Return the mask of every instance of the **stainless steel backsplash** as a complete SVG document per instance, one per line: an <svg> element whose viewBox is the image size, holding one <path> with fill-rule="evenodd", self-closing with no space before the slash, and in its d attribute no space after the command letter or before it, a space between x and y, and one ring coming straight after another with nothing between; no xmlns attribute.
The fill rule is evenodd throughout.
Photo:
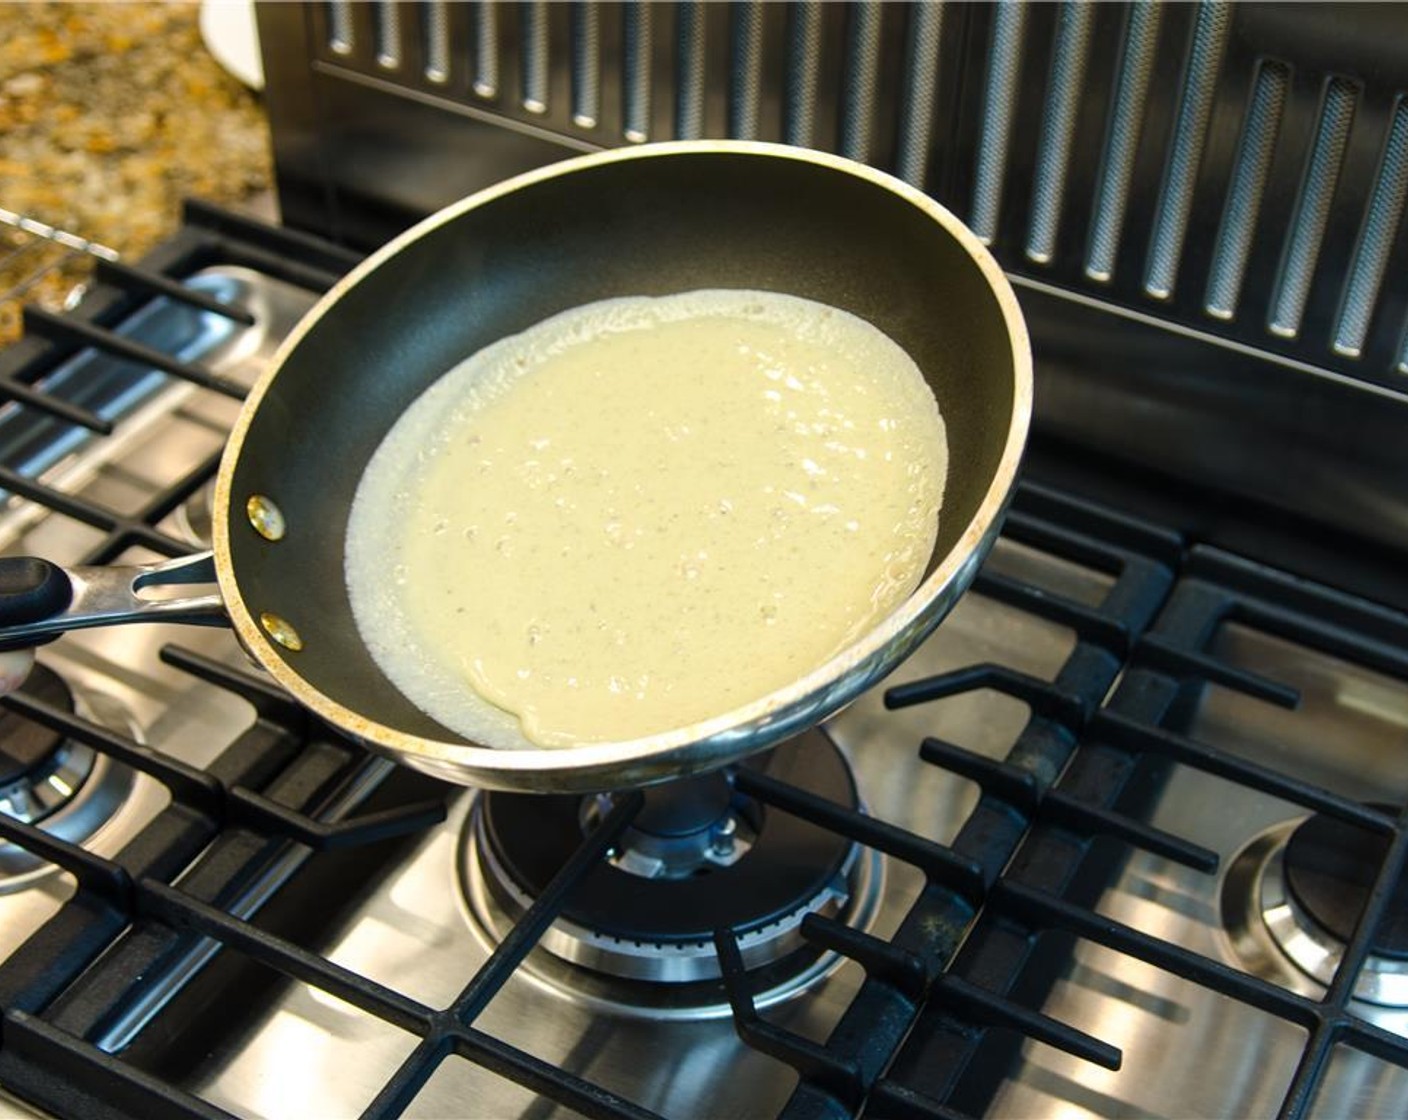
<svg viewBox="0 0 1408 1120"><path fill-rule="evenodd" d="M416 217L506 175L580 150L683 137L748 138L814 146L866 161L911 181L955 211L988 243L1023 293L1037 344L1039 429L1168 472L1276 505L1399 547L1408 546L1408 238L1402 223L1408 168L1408 6L1322 4L552 3L331 3L271 5L260 13L281 193L288 221L368 245ZM1262 450L1295 463L1289 472L1253 460ZM1287 475L1320 479L1315 487L1287 487Z"/></svg>

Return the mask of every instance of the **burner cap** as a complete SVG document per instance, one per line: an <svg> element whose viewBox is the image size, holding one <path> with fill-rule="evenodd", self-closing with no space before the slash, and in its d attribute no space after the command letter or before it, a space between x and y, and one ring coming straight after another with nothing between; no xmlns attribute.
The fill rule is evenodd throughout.
<svg viewBox="0 0 1408 1120"><path fill-rule="evenodd" d="M213 508L215 480L211 479L198 488L173 513L174 525L181 535L199 548L210 549L213 536Z"/></svg>
<svg viewBox="0 0 1408 1120"><path fill-rule="evenodd" d="M735 793L723 772L647 790L647 803L632 831L674 838L709 830L719 819L733 813L754 836L745 856L725 865L711 865L687 876L645 877L610 861L595 868L571 895L560 916L577 926L624 941L658 943L709 942L714 930L726 926L743 935L791 916L836 885L853 846L848 839L783 812L773 812ZM490 792L482 799L486 839L491 854L520 893L536 898L584 839L583 797ZM747 763L824 797L854 808L858 797L844 757L823 733L809 733Z"/></svg>
<svg viewBox="0 0 1408 1120"><path fill-rule="evenodd" d="M52 760L65 739L63 733L46 727L13 711L0 710L0 786L7 786L33 774ZM69 712L74 712L74 698L67 685L59 675L41 664L35 664L22 690L30 697Z"/></svg>
<svg viewBox="0 0 1408 1120"><path fill-rule="evenodd" d="M728 812L733 798L733 791L726 776L721 771L697 777L679 780L648 788L644 791L645 803L633 823L633 828L643 833L664 838L681 838L691 836L717 825Z"/></svg>
<svg viewBox="0 0 1408 1120"><path fill-rule="evenodd" d="M1299 825L1288 841L1284 857L1284 872L1287 885L1296 903L1322 927L1342 942L1349 942L1390 843L1388 836L1318 813ZM1408 960L1408 876L1401 877L1370 950L1375 956L1397 960ZM1376 806L1393 813L1391 806Z"/></svg>

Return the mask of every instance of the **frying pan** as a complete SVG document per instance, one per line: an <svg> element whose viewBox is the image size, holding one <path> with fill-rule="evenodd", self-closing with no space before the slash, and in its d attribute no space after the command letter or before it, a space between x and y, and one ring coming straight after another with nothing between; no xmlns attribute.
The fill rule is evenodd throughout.
<svg viewBox="0 0 1408 1120"><path fill-rule="evenodd" d="M219 468L214 501L213 553L146 567L67 569L30 557L0 560L0 648L38 642L70 628L133 621L229 622L249 654L300 702L332 724L403 764L451 781L495 788L566 793L622 788L708 770L778 742L832 714L897 665L929 634L969 584L995 539L1011 493L1029 423L1032 362L1019 306L998 266L972 233L937 203L894 177L831 155L769 144L706 141L670 143L597 153L536 170L480 192L430 217L374 254L327 293L287 339L240 413ZM719 717L634 740L558 748L489 749L469 743L414 707L379 670L359 638L344 581L344 538L352 499L366 463L396 419L424 389L468 355L562 311L605 298L673 293L704 288L764 289L802 296L850 311L884 331L912 356L934 392L947 427L950 461L935 550L917 591L871 630L803 678ZM162 584L214 582L219 593L153 599L148 589Z"/></svg>

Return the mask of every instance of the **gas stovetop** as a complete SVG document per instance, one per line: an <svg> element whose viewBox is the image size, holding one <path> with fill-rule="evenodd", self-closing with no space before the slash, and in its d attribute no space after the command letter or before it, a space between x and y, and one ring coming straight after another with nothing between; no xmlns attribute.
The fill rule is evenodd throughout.
<svg viewBox="0 0 1408 1120"><path fill-rule="evenodd" d="M1021 482L1006 530L969 596L893 678L820 729L722 775L586 799L474 793L395 769L302 712L261 675L225 631L153 626L72 634L40 650L40 669L0 714L0 1082L18 1103L64 1116L870 1116L1369 1115L1398 1111L1408 1087L1408 901L1399 886L1408 844L1408 616L1191 541L1126 509L1101 507L1032 476ZM239 399L293 323L355 258L331 245L194 205L179 235L136 270L110 262L73 315L29 314L30 338L0 355L1 545L67 563L149 559L200 549L209 530L208 485Z"/></svg>

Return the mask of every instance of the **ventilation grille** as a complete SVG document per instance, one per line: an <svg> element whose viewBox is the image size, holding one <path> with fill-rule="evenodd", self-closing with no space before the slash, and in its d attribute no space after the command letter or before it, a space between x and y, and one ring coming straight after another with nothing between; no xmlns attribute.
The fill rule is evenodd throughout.
<svg viewBox="0 0 1408 1120"><path fill-rule="evenodd" d="M350 3L314 5L315 37L326 72L353 71L558 136L566 146L582 149L677 138L724 137L798 143L868 161L924 188L966 220L1012 272L1267 350L1391 385L1408 386L1408 262L1402 221L1408 175L1408 60L1391 45L1408 40L1408 9L1390 5L1345 13L1319 6L780 3Z"/></svg>

